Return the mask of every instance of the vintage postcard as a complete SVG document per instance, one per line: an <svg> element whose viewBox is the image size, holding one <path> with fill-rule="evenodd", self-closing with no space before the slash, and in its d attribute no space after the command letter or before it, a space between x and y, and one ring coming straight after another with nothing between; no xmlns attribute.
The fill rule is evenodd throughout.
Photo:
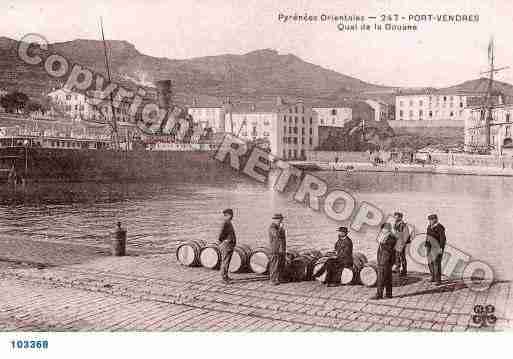
<svg viewBox="0 0 513 359"><path fill-rule="evenodd" d="M3 1L0 40L0 331L9 333L9 352L44 350L52 344L43 336L27 336L24 332L361 332L508 332L513 328L513 242L513 54L511 47L513 5L507 1L184 1L101 1Z"/></svg>

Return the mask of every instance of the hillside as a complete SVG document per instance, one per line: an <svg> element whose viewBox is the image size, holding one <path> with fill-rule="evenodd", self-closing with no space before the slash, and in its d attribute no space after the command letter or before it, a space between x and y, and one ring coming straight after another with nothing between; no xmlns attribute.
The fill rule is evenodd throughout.
<svg viewBox="0 0 513 359"><path fill-rule="evenodd" d="M133 45L125 41L107 41L114 78L147 85L158 79L172 79L175 91L188 94L198 94L222 98L231 93L235 98L254 99L277 95L299 97L307 99L322 99L339 95L350 97L360 92L369 91L385 91L389 88L367 83L355 78L338 73L307 62L291 54L279 54L276 50L266 49L253 51L242 55L229 54L180 60L154 57L140 53ZM49 78L41 84L43 74L40 67L29 67L16 58L17 41L3 37L0 41L0 73L6 74L15 73L17 81L24 87L38 87L30 92L37 92L53 85ZM50 46L50 51L60 53L73 62L79 63L102 73L105 72L102 41L93 40L75 40L70 42L55 43ZM0 86L13 81L4 75L0 80Z"/></svg>
<svg viewBox="0 0 513 359"><path fill-rule="evenodd" d="M453 86L440 89L441 90L449 92L470 92L483 93L487 91L489 83L489 79L483 77L478 79L466 81L460 84ZM509 96L513 96L513 85L503 82L494 80L493 85L493 89L498 92L502 93Z"/></svg>

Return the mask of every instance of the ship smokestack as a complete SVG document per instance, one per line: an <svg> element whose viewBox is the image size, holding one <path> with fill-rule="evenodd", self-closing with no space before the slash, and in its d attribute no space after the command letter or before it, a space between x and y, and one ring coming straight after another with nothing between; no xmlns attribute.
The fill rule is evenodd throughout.
<svg viewBox="0 0 513 359"><path fill-rule="evenodd" d="M170 107L171 103L172 89L171 91L172 85L171 80L162 80L156 82L158 104L160 108L168 110Z"/></svg>

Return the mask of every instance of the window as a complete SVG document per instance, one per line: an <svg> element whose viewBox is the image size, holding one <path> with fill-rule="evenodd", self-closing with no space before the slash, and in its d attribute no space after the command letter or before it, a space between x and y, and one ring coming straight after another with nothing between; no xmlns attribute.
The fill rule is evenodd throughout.
<svg viewBox="0 0 513 359"><path fill-rule="evenodd" d="M335 122L335 119L332 119L332 123L334 126Z"/></svg>
<svg viewBox="0 0 513 359"><path fill-rule="evenodd" d="M433 112L431 111L429 111L429 117L432 117L433 116Z"/></svg>
<svg viewBox="0 0 513 359"><path fill-rule="evenodd" d="M409 103L410 106L413 106L413 100L410 100Z"/></svg>
<svg viewBox="0 0 513 359"><path fill-rule="evenodd" d="M314 144L313 143L312 137L310 137L309 142L310 145Z"/></svg>
<svg viewBox="0 0 513 359"><path fill-rule="evenodd" d="M419 102L419 106L423 106L423 102L421 99Z"/></svg>
<svg viewBox="0 0 513 359"><path fill-rule="evenodd" d="M312 125L313 121L311 116L309 121L310 125Z"/></svg>
<svg viewBox="0 0 513 359"><path fill-rule="evenodd" d="M444 103L446 100L447 102L447 98L445 95L443 98Z"/></svg>
<svg viewBox="0 0 513 359"><path fill-rule="evenodd" d="M506 116L506 122L508 122L509 124L510 120L510 113L507 113Z"/></svg>
<svg viewBox="0 0 513 359"><path fill-rule="evenodd" d="M464 104L463 106L463 102L460 102L460 108L463 108Z"/></svg>
<svg viewBox="0 0 513 359"><path fill-rule="evenodd" d="M413 117L413 112L411 109L409 112L409 117Z"/></svg>
<svg viewBox="0 0 513 359"><path fill-rule="evenodd" d="M314 134L313 133L313 129L311 127L309 130L310 135Z"/></svg>
<svg viewBox="0 0 513 359"><path fill-rule="evenodd" d="M508 137L510 136L510 128L511 127L507 126L505 128L505 136Z"/></svg>
<svg viewBox="0 0 513 359"><path fill-rule="evenodd" d="M293 138L293 142L296 146L298 142L298 141L297 137L295 137Z"/></svg>
<svg viewBox="0 0 513 359"><path fill-rule="evenodd" d="M294 127L294 134L297 134L298 132L298 127Z"/></svg>
<svg viewBox="0 0 513 359"><path fill-rule="evenodd" d="M454 112L452 110L450 113L450 117L453 117L454 116Z"/></svg>
<svg viewBox="0 0 513 359"><path fill-rule="evenodd" d="M332 109L331 112L332 115L335 116L337 115L337 110L336 109Z"/></svg>
<svg viewBox="0 0 513 359"><path fill-rule="evenodd" d="M403 101L399 101L399 106L402 107L403 105Z"/></svg>
<svg viewBox="0 0 513 359"><path fill-rule="evenodd" d="M403 110L400 110L399 113L400 117L404 116L403 115Z"/></svg>
<svg viewBox="0 0 513 359"><path fill-rule="evenodd" d="M299 107L295 106L295 113L298 113L298 108Z"/></svg>
<svg viewBox="0 0 513 359"><path fill-rule="evenodd" d="M66 95L66 100L71 100L71 95Z"/></svg>
<svg viewBox="0 0 513 359"><path fill-rule="evenodd" d="M298 117L296 116L294 119L294 122L297 126L298 121Z"/></svg>
<svg viewBox="0 0 513 359"><path fill-rule="evenodd" d="M422 117L423 115L423 110L419 110L419 117Z"/></svg>
<svg viewBox="0 0 513 359"><path fill-rule="evenodd" d="M320 121L321 125L325 124L324 123L324 121L322 118Z"/></svg>
<svg viewBox="0 0 513 359"><path fill-rule="evenodd" d="M301 132L302 135L305 135L305 128L301 128L302 131Z"/></svg>

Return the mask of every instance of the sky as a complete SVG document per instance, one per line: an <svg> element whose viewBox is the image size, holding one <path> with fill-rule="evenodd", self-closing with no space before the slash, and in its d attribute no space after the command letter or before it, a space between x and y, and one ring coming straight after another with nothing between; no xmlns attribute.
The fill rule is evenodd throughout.
<svg viewBox="0 0 513 359"><path fill-rule="evenodd" d="M1 10L0 35L18 39L28 33L39 33L52 42L68 41L79 38L100 39L99 16L103 17L105 33L108 39L125 40L133 44L142 53L153 56L179 59L226 54L242 54L259 49L272 48L283 54L291 53L311 63L372 83L393 86L427 86L440 87L454 85L467 80L478 78L487 66L487 49L490 36L494 36L496 47L496 65L512 67L498 74L497 80L513 83L513 5L512 0L453 0L449 1L429 0L415 1L391 0L359 1L315 0L220 0L114 0L108 1L2 0ZM378 16L377 20L366 19L367 24L381 23L379 15L398 14L407 18L396 23L418 25L418 31L339 31L336 22L297 23L279 22L279 13L289 15L343 15ZM479 22L456 23L408 22L409 15L466 14L479 15Z"/></svg>

